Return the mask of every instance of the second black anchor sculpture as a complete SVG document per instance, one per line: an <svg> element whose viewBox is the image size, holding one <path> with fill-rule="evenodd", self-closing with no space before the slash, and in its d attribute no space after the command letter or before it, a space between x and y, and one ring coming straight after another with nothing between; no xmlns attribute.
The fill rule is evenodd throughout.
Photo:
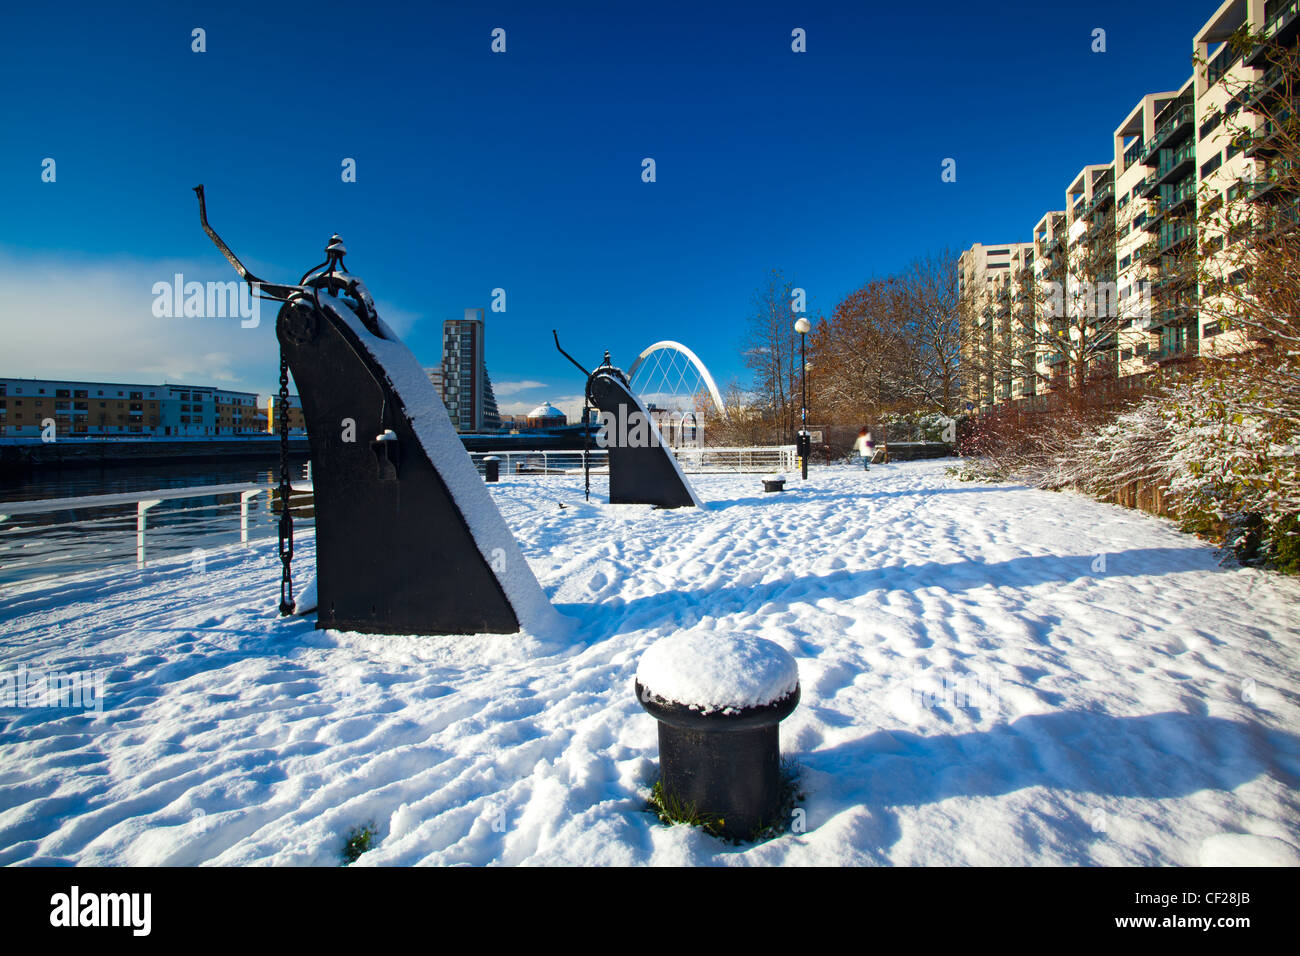
<svg viewBox="0 0 1300 956"><path fill-rule="evenodd" d="M588 404L600 411L603 425L599 442L608 451L609 473L609 500L611 504L649 504L662 508L703 507L652 417L632 389L626 375L613 365L606 351L603 364L589 372L560 347L557 333L553 332L558 350L587 376L585 395Z"/></svg>
<svg viewBox="0 0 1300 956"><path fill-rule="evenodd" d="M311 450L316 532L317 627L386 634L460 634L550 630L561 621L541 589L452 426L445 407L414 356L380 318L366 286L342 265L346 249L337 235L328 242L326 262L309 270L295 286L265 283L252 276L207 224L202 187L197 187L203 228L254 290L282 303L276 323L277 337L299 393Z"/></svg>

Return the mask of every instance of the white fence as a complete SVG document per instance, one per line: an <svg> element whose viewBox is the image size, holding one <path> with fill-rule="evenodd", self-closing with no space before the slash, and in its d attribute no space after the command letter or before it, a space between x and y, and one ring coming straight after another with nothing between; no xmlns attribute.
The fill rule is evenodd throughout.
<svg viewBox="0 0 1300 956"><path fill-rule="evenodd" d="M684 471L700 473L716 472L727 473L766 473L792 471L797 467L797 450L795 445L720 448L694 447L673 449Z"/></svg>
<svg viewBox="0 0 1300 956"><path fill-rule="evenodd" d="M192 552L197 543L234 544L236 531L241 544L274 536L278 514L274 483L238 483L47 499L0 502L0 585L46 580L62 572L84 570L134 560L137 567L145 567L147 555L173 556ZM295 521L311 522L310 471L305 469L306 482L293 482ZM152 510L165 502L183 505L162 512ZM147 550L147 538L155 541Z"/></svg>
<svg viewBox="0 0 1300 956"><path fill-rule="evenodd" d="M685 473L765 473L794 470L797 465L797 451L795 445L721 448L695 447L671 448ZM484 459L490 456L499 458L501 475L553 475L579 473L583 470L584 451L556 451L526 450L471 453L471 457L480 474L485 470ZM592 471L597 473L608 470L608 457L606 449L592 448L587 454Z"/></svg>
<svg viewBox="0 0 1300 956"><path fill-rule="evenodd" d="M45 580L59 573L134 561L139 568L146 564L146 557L173 557L190 552L199 544L215 547L274 537L277 514L274 499L276 486L274 482L214 485L0 503L0 585ZM795 445L762 447L710 448L691 447L672 449L686 473L768 473L794 470L797 462ZM493 454L500 459L502 475L582 475L584 451L534 451L471 453L476 469L484 471L483 459ZM588 454L593 473L608 472L607 450L593 447ZM294 499L295 520L313 521L308 499ZM311 495L311 472L307 465L302 480L294 482L293 492Z"/></svg>

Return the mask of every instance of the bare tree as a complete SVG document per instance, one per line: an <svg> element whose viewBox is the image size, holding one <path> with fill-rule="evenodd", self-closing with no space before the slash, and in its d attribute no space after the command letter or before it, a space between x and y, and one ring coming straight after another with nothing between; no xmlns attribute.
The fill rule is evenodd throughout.
<svg viewBox="0 0 1300 956"><path fill-rule="evenodd" d="M894 324L899 327L900 360L909 368L905 383L906 394L920 407L952 415L959 409L961 391L960 372L961 328L956 255L948 249L937 254L915 260L897 278L891 304L900 312Z"/></svg>
<svg viewBox="0 0 1300 956"><path fill-rule="evenodd" d="M1122 313L1117 299L1115 250L1116 230L1113 170L1108 170L1093 186L1093 197L1085 206L1071 228L1078 233L1077 240L1066 244L1064 263L1064 285L1061 291L1063 308L1052 311L1045 326L1055 332L1055 342L1050 345L1064 356L1068 373L1068 388L1079 391L1098 378L1115 378L1117 370L1117 342Z"/></svg>
<svg viewBox="0 0 1300 956"><path fill-rule="evenodd" d="M816 372L812 380L815 409L839 422L883 423L887 416L912 410L915 390L911 380L916 364L911 352L912 344L902 323L904 290L896 278L872 280L837 304L829 319L815 325L809 344ZM883 436L887 455L887 433Z"/></svg>
<svg viewBox="0 0 1300 956"><path fill-rule="evenodd" d="M773 439L778 442L793 442L797 418L796 400L799 373L798 356L798 336L793 327L796 317L792 311L794 284L778 271L773 269L764 285L755 293L748 322L744 350L745 365L754 372L754 400L770 414L773 425Z"/></svg>
<svg viewBox="0 0 1300 956"><path fill-rule="evenodd" d="M726 418L714 415L709 418L705 433L706 444L715 447L745 447L763 445L770 442L773 431L773 419L768 408L763 407L751 393L742 388L738 382L732 381L721 391L726 412ZM697 403L697 407L712 407L712 398L706 396Z"/></svg>

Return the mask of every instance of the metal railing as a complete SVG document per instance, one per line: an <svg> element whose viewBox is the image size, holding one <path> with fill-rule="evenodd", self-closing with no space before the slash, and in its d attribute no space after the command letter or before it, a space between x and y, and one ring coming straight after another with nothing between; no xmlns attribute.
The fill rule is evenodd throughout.
<svg viewBox="0 0 1300 956"><path fill-rule="evenodd" d="M1125 170L1129 168L1145 154L1146 143L1139 137L1124 150L1124 162Z"/></svg>
<svg viewBox="0 0 1300 956"><path fill-rule="evenodd" d="M1169 136L1183 125L1189 122L1192 118L1192 107L1186 104L1179 107L1156 128L1153 137L1148 143L1148 154L1153 146L1158 146Z"/></svg>
<svg viewBox="0 0 1300 956"><path fill-rule="evenodd" d="M132 564L143 569L149 560L193 554L197 550L249 544L275 537L279 508L275 482L233 483L96 495L0 502L0 586L49 580L61 574L95 570L114 564ZM795 445L712 448L695 446L671 449L684 471L693 473L765 473L794 470L798 465ZM483 459L493 454L500 460L502 475L571 475L583 472L583 451L534 451L470 453L477 470L484 471ZM310 463L294 485L291 503L296 526L314 519ZM608 451L594 447L588 454L593 471L608 471ZM160 507L166 503L183 504L177 508Z"/></svg>
<svg viewBox="0 0 1300 956"><path fill-rule="evenodd" d="M794 445L715 448L711 447L685 446L671 449L684 472L755 473L795 469L797 462L797 452ZM498 458L500 475L559 475L579 473L583 470L584 451L525 451L471 452L471 459L480 474L485 470L484 460L490 456ZM593 448L587 453L590 467L594 472L608 469L608 452L601 448Z"/></svg>
<svg viewBox="0 0 1300 956"><path fill-rule="evenodd" d="M1158 180L1164 180L1172 172L1187 163L1195 161L1195 140L1188 140L1185 144L1171 151L1162 151L1161 159L1156 174Z"/></svg>
<svg viewBox="0 0 1300 956"><path fill-rule="evenodd" d="M797 465L797 450L795 445L722 448L681 448L674 451L685 472L711 472L751 473L793 470Z"/></svg>
<svg viewBox="0 0 1300 956"><path fill-rule="evenodd" d="M200 544L221 548L237 542L242 545L276 536L278 505L274 483L221 484L98 495L0 502L0 586L46 580L64 572L86 571L121 562L145 568L148 557L192 554ZM296 521L312 519L310 473L305 468L305 481L292 484L296 497L290 501ZM215 499L195 506L159 509L164 502L189 503L199 499ZM256 509L257 500L264 495L265 507Z"/></svg>
<svg viewBox="0 0 1300 956"><path fill-rule="evenodd" d="M1280 29L1284 20L1288 20L1297 13L1297 3L1293 0L1282 5L1267 18L1263 26L1262 32L1267 35L1271 35Z"/></svg>

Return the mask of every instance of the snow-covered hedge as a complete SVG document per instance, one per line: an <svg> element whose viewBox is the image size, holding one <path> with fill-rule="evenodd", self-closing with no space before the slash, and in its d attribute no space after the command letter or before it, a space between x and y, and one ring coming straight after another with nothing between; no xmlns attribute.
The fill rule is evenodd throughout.
<svg viewBox="0 0 1300 956"><path fill-rule="evenodd" d="M1300 571L1300 395L1288 356L1262 353L1208 361L1196 370L1159 381L1119 407L1067 402L1053 412L1026 413L1012 407L985 416L973 425L962 450L970 457L961 477L1015 480L1050 489L1070 488L1119 501L1130 488L1139 487L1159 492L1165 508L1189 530L1215 537L1251 558L1258 557L1289 571Z"/></svg>

